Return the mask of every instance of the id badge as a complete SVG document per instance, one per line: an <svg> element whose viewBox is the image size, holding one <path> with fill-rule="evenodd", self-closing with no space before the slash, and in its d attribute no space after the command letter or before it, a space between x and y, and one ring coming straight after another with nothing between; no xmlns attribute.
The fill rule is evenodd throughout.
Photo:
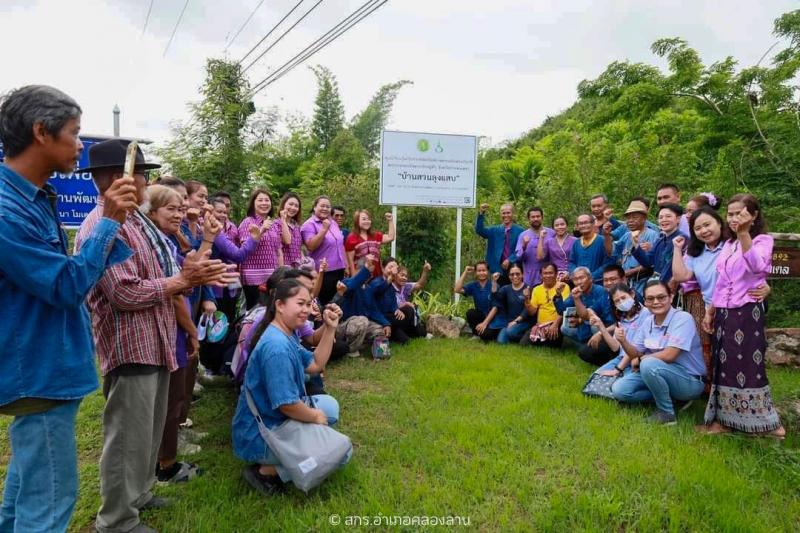
<svg viewBox="0 0 800 533"><path fill-rule="evenodd" d="M661 342L662 339L659 337L649 337L645 340L644 345L646 349L656 351L662 349Z"/></svg>

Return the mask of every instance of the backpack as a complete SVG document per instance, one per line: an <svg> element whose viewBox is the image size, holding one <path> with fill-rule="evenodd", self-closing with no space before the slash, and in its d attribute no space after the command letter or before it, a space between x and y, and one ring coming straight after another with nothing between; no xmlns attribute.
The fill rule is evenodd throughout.
<svg viewBox="0 0 800 533"><path fill-rule="evenodd" d="M245 314L241 319L240 327L238 333L231 357L230 366L230 371L234 381L238 384L243 383L253 335L255 331L254 326L258 324L263 318L267 308L261 305L257 305Z"/></svg>
<svg viewBox="0 0 800 533"><path fill-rule="evenodd" d="M391 356L391 352L389 340L386 336L378 336L373 340L372 347L372 355L374 360L378 360L389 359Z"/></svg>

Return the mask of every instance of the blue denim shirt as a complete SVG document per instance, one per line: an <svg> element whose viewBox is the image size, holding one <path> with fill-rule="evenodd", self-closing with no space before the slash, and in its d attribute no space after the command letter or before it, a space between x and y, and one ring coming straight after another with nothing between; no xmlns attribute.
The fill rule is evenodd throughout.
<svg viewBox="0 0 800 533"><path fill-rule="evenodd" d="M288 335L273 325L269 325L266 329L249 358L244 381L232 423L232 436L234 452L238 457L246 461L257 462L267 456L268 447L260 435L255 418L246 402L245 389L249 390L255 405L267 428L273 428L284 422L288 417L279 410L281 406L292 404L304 399L306 395L304 371L313 361L313 354L301 346L295 335Z"/></svg>
<svg viewBox="0 0 800 533"><path fill-rule="evenodd" d="M84 303L85 296L101 277L106 266L126 260L132 254L126 245L115 238L120 225L112 220L104 218L79 253L70 257L67 253L67 237L60 224L55 205L56 191L49 183L40 189L5 165L0 164L0 291L0 305L4 318L0 323L0 406L26 397L63 400L83 398L98 386L89 316Z"/></svg>
<svg viewBox="0 0 800 533"><path fill-rule="evenodd" d="M499 272L503 273L501 258L503 251L505 240L505 228L502 224L485 227L485 215L479 214L475 221L475 232L480 236L487 239L486 263L487 261L491 273ZM515 263L518 259L516 252L516 244L520 235L525 229L517 224L510 225L509 248L510 255L508 258L509 263Z"/></svg>

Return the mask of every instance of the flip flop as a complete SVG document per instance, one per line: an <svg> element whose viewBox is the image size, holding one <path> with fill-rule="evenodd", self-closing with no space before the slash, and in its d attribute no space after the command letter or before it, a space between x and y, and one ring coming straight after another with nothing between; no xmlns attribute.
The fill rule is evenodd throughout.
<svg viewBox="0 0 800 533"><path fill-rule="evenodd" d="M701 424L699 425L695 425L695 430L699 433L706 435L729 435L733 433L733 430L719 424L715 427L711 425Z"/></svg>

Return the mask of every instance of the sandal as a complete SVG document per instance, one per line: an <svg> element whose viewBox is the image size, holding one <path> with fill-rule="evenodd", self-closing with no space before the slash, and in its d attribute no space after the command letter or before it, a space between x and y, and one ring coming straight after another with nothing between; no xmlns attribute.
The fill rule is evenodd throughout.
<svg viewBox="0 0 800 533"><path fill-rule="evenodd" d="M706 435L722 435L731 434L733 430L722 425L717 422L713 422L712 424L708 425L704 424L696 425L695 430L699 433Z"/></svg>

